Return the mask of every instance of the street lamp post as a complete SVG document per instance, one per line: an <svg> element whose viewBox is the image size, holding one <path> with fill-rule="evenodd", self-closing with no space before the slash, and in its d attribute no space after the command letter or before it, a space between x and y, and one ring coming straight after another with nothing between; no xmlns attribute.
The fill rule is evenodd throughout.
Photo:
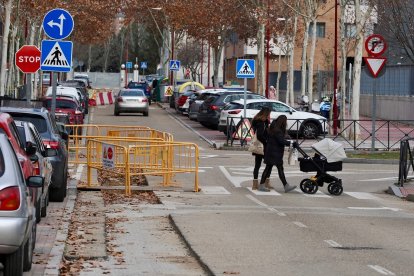
<svg viewBox="0 0 414 276"><path fill-rule="evenodd" d="M334 81L333 102L333 134L337 136L338 119L337 121L338 116L337 95L336 97L337 91L337 78L338 80L337 73L338 75L337 68L337 62L338 64L337 57L338 47L337 30L338 10L338 0L335 0L335 21L334 42Z"/></svg>

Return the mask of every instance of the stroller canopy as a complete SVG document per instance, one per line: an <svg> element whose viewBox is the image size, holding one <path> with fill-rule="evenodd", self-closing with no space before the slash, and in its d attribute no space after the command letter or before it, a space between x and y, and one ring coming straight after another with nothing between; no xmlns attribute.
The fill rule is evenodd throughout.
<svg viewBox="0 0 414 276"><path fill-rule="evenodd" d="M314 144L313 143L312 148L321 154L325 157L328 163L330 163L344 160L347 157L342 144L334 141L328 138L326 138Z"/></svg>

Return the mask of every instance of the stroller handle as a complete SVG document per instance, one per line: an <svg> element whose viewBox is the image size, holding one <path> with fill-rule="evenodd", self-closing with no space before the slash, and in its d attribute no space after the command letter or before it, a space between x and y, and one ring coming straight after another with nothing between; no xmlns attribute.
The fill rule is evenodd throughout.
<svg viewBox="0 0 414 276"><path fill-rule="evenodd" d="M296 148L301 155L306 158L310 157L309 156L300 146L296 146L298 147Z"/></svg>

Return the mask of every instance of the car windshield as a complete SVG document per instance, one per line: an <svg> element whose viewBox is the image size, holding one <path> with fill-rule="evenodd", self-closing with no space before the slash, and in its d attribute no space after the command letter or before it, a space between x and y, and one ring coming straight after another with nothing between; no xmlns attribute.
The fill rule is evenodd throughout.
<svg viewBox="0 0 414 276"><path fill-rule="evenodd" d="M237 103L229 103L222 109L224 110L228 110L241 109L245 107L241 104Z"/></svg>
<svg viewBox="0 0 414 276"><path fill-rule="evenodd" d="M65 109L77 109L77 106L75 102L63 100L58 100L57 98L56 103L56 108ZM44 107L49 108L51 108L52 102L52 100L51 99L44 101Z"/></svg>
<svg viewBox="0 0 414 276"><path fill-rule="evenodd" d="M29 116L27 114L23 114L13 113L8 112L15 120L24 121L33 123L37 129L40 134L48 132L47 123L45 119L41 116L33 115L33 114Z"/></svg>
<svg viewBox="0 0 414 276"><path fill-rule="evenodd" d="M144 96L144 92L140 90L135 90L131 91L121 91L120 96Z"/></svg>
<svg viewBox="0 0 414 276"><path fill-rule="evenodd" d="M204 102L208 104L211 103L213 103L218 97L219 99L219 95L211 95L211 96L207 98Z"/></svg>
<svg viewBox="0 0 414 276"><path fill-rule="evenodd" d="M140 83L132 82L128 84L128 88L139 88L143 89L147 86L146 85L145 83Z"/></svg>

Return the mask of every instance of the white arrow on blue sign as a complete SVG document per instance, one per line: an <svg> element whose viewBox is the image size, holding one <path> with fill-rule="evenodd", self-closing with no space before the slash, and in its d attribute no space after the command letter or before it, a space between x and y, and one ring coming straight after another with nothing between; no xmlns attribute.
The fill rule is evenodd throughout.
<svg viewBox="0 0 414 276"><path fill-rule="evenodd" d="M67 72L71 71L72 63L72 55L73 43L70 41L61 41L47 40L43 40L41 47L41 70L45 71L62 72Z"/></svg>
<svg viewBox="0 0 414 276"><path fill-rule="evenodd" d="M236 74L237 78L255 78L255 60L249 59L238 59L236 65Z"/></svg>
<svg viewBox="0 0 414 276"><path fill-rule="evenodd" d="M180 67L180 61L178 60L170 60L169 65L170 72L171 71L179 71Z"/></svg>
<svg viewBox="0 0 414 276"><path fill-rule="evenodd" d="M74 22L73 18L69 12L63 9L53 9L46 14L44 18L42 26L47 36L48 36L52 39L56 39L58 40L63 39L67 37L72 33L74 26Z"/></svg>

